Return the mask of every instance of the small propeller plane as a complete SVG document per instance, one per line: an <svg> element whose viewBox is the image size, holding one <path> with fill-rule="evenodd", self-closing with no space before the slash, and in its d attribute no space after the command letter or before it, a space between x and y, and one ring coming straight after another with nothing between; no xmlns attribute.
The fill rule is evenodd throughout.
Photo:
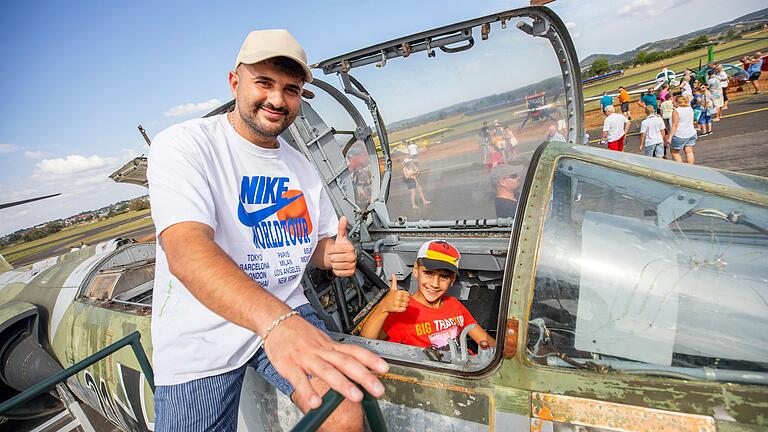
<svg viewBox="0 0 768 432"><path fill-rule="evenodd" d="M768 428L768 179L584 146L583 99L577 55L564 22L547 7L524 7L440 27L347 53L313 65L317 78L307 86L318 97L302 102L302 112L282 136L315 164L338 214L347 217L360 260L354 277L340 279L310 267L301 279L306 295L337 340L366 347L390 361L390 372L381 377L387 390L379 402L389 430L672 431L754 431ZM151 355L150 321L153 295L162 296L164 287L153 286L155 244L113 240L0 274L0 394L6 399L137 330L144 348ZM483 163L479 133L483 118L456 118L451 137L420 158L422 186L432 205L413 209L405 183L393 176L399 162L392 160L385 119L400 120L401 99L427 101L425 112L530 86L548 77L548 99L563 116L563 140L546 141L545 130L519 139L519 158L508 162L515 174L501 179ZM438 238L450 240L463 254L456 283L449 290L498 343L486 350L461 336L442 351L359 337L360 326L389 288L387 281L393 273L403 289L414 290L413 265L421 243ZM153 393L132 352L123 349L67 380L64 390L126 432L154 430ZM241 399L239 431L285 430L297 422L301 412L252 371L247 372ZM7 419L27 418L61 409L57 399L47 394L3 415ZM506 178L519 178L515 214L498 214L493 203ZM145 185L146 159L138 157L111 177ZM348 158L359 166L367 154L366 182L354 178ZM430 76L446 83L439 98L427 94ZM498 74L514 67L522 56L532 74ZM223 114L232 108L231 101L208 115ZM509 114L516 106L498 108Z"/></svg>

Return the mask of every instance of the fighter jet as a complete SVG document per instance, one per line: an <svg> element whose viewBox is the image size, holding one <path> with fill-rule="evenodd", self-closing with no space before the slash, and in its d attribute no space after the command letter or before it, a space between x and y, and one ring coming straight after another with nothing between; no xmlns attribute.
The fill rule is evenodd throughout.
<svg viewBox="0 0 768 432"><path fill-rule="evenodd" d="M384 42L313 64L316 78L309 86L316 98L303 100L301 114L282 136L316 166L339 216L347 216L359 259L355 276L341 279L311 267L302 277L304 292L337 340L370 348L390 362L390 372L381 377L387 391L378 402L389 430L674 431L756 430L768 428L768 179L585 146L580 72L574 45L562 20L547 7L526 7L463 21ZM137 330L145 351L151 354L150 319L153 297L166 294L153 284L155 244L115 240L0 274L0 388L6 399ZM362 324L388 290L393 273L401 289L416 290L413 268L420 245L435 238L451 241L462 254L457 281L449 290L496 341L496 346L478 346L467 340L467 329L425 348L358 336ZM155 416L150 383L131 350L121 350L70 378L56 392L76 418L78 404L87 404L124 431L152 431ZM469 117L459 112L496 104L534 87L542 89L560 113L561 140L547 140L548 119L528 128L513 150L496 148L493 160L484 158L479 130L484 121L508 120L518 108L515 104ZM296 424L302 413L251 370L247 372L240 404L239 431L285 430ZM402 120L421 130L447 128L440 145L419 154L420 182L428 201L413 207L397 161L391 158L387 126ZM49 413L61 407L47 394L0 416L10 419ZM146 159L135 159L112 177L145 184ZM515 202L514 214L496 213L499 198ZM233 108L229 102L209 115L221 114ZM360 153L367 154L368 169L360 169ZM450 324L425 322L421 329ZM530 74L515 68L522 60Z"/></svg>

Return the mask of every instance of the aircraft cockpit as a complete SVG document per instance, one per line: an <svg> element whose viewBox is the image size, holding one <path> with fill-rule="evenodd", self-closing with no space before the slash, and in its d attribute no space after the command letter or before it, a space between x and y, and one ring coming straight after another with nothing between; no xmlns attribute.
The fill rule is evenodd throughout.
<svg viewBox="0 0 768 432"><path fill-rule="evenodd" d="M541 14L541 9L523 9L451 25L386 42L314 64L316 78L307 85L313 97L305 98L300 116L282 136L314 162L340 215L346 215L352 224L351 232L359 247L359 275L345 280L335 280L320 270L309 271L304 280L305 293L338 339L366 346L392 361L463 374L480 372L501 356L494 346L487 350L463 336L440 350L416 348L357 336L368 315L388 289L387 281L394 273L400 288L412 293L417 289L411 273L418 249L425 241L443 238L455 244L462 254L461 273L447 294L458 299L493 337L503 336L507 324L504 282L512 231L531 162L542 143L557 142L581 143L584 136L581 121L576 66L567 61L570 38L557 17ZM538 104L530 105L531 94L536 95Z"/></svg>
<svg viewBox="0 0 768 432"><path fill-rule="evenodd" d="M134 243L123 247L107 257L86 276L78 297L79 301L121 311L130 311L143 315L149 314L151 310L155 268L155 243Z"/></svg>

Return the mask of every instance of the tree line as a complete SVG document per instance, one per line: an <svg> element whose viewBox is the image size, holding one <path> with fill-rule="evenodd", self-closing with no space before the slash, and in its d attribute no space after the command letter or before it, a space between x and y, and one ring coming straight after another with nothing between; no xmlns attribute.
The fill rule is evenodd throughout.
<svg viewBox="0 0 768 432"><path fill-rule="evenodd" d="M762 27L759 24L743 28L738 31L730 29L725 33L713 38L711 38L706 35L700 35L687 41L686 43L680 43L674 48L662 51L651 51L641 50L636 53L634 58L623 62L611 65L607 59L603 58L598 58L591 64L590 68L583 72L583 78L587 78L604 74L616 70L626 69L637 66L662 60L700 49L704 46L710 43L716 43L732 39L738 35L758 30Z"/></svg>
<svg viewBox="0 0 768 432"><path fill-rule="evenodd" d="M52 221L39 226L17 231L0 238L0 247L11 245L20 242L27 242L43 238L56 233L64 229L67 225L64 220L58 220ZM138 197L111 208L105 218L109 218L130 211L137 211L150 208L149 197ZM83 215L82 222L99 219L97 212Z"/></svg>

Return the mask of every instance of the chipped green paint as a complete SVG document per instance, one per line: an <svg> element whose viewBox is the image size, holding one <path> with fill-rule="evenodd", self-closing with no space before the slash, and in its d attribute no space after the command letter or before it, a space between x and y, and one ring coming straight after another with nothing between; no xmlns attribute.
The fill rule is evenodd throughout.
<svg viewBox="0 0 768 432"><path fill-rule="evenodd" d="M148 357L152 357L151 336L151 320L149 315L140 315L116 311L75 301L67 317L69 328L86 330L68 335L69 343L64 343L63 347L67 354L66 358L73 363L131 333L138 330L142 335L141 343ZM131 350L120 350L111 356L95 364L88 369L96 381L104 380L108 385L110 389L120 388L121 379L117 374L117 363L139 371L140 367L136 358ZM154 421L154 403L151 390L145 381L144 386L145 412L149 413L149 421ZM119 391L114 391L113 397L117 398L122 404L127 404L126 395ZM86 387L85 374L77 374L76 380L82 386Z"/></svg>
<svg viewBox="0 0 768 432"><path fill-rule="evenodd" d="M673 379L615 373L607 374L542 366L528 361L526 354L527 338L519 337L517 357L505 361L488 380L498 388L513 388L519 391L532 391L565 395L597 400L628 404L650 408L709 416L714 416L716 407L724 407L726 413L740 423L762 427L768 426L765 414L768 410L768 390L763 386L709 382L690 382ZM587 153L565 144L553 143L546 147L535 170L521 226L521 233L514 258L508 262L506 272L511 275L511 294L507 316L527 324L532 301L539 247L557 161L564 157L578 159L642 176L661 179L682 186L723 194L763 205L768 204L768 196L751 190L705 183L697 180L660 173L639 166L622 164ZM520 333L527 336L527 325L521 323ZM753 181L765 182L764 178ZM498 408L506 407L502 402Z"/></svg>
<svg viewBox="0 0 768 432"><path fill-rule="evenodd" d="M458 417L473 422L483 424L489 424L491 416L490 402L488 394L477 389L465 388L455 384L451 384L417 380L410 376L405 377L388 374L381 379L385 387L385 399L394 404L407 406L451 417Z"/></svg>

